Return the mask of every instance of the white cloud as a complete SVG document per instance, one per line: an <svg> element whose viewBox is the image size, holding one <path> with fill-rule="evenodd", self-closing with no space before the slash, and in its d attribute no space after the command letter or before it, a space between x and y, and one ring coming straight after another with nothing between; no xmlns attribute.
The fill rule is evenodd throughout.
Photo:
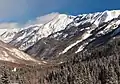
<svg viewBox="0 0 120 84"><path fill-rule="evenodd" d="M0 23L0 35L4 33L5 31L9 31L9 32L13 31L17 31L19 28L19 27L18 23Z"/></svg>
<svg viewBox="0 0 120 84"><path fill-rule="evenodd" d="M62 7L64 7L67 3L68 0L65 0L64 2L60 0L50 0L52 1L46 0L0 0L0 29L3 28L1 29L8 28L6 29L10 28L8 29L13 28L19 28L21 27L19 23L13 22L11 21L15 21L19 22L20 19L22 21L23 18L23 23L25 19L26 23L27 24L22 25L22 27L33 24L45 23L47 22L59 14L60 13L53 13L43 16L41 16L41 15L54 11L52 12L56 11ZM36 13L36 11L40 11L40 13L39 13L41 17L37 17L36 19L32 20L26 21L26 18L30 17L31 18L30 16L34 15L34 11L34 9ZM8 22L5 21L10 21Z"/></svg>
<svg viewBox="0 0 120 84"><path fill-rule="evenodd" d="M60 14L58 13L52 13L42 16L38 17L34 20L30 20L24 24L22 25L18 23L14 22L6 22L0 23L0 29L8 29L19 28L28 26L36 24L43 24L48 22Z"/></svg>
<svg viewBox="0 0 120 84"><path fill-rule="evenodd" d="M17 23L0 23L0 29L8 29L19 28L19 24Z"/></svg>
<svg viewBox="0 0 120 84"><path fill-rule="evenodd" d="M56 12L55 12L42 16L38 17L34 20L30 20L24 25L28 26L26 25L39 24L43 24L48 22L60 14Z"/></svg>
<svg viewBox="0 0 120 84"><path fill-rule="evenodd" d="M18 23L14 22L6 22L0 23L0 29L9 29L18 28L22 28L20 27L24 28L24 27L36 24L44 24L48 22L60 14L56 12L57 13L51 13L43 16L37 17L37 18L33 20L29 20L29 21L22 25ZM2 30L0 30L0 31L1 31Z"/></svg>

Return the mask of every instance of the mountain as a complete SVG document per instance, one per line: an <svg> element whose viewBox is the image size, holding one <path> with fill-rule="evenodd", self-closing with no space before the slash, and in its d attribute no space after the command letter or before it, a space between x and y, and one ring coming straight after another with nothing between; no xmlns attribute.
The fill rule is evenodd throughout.
<svg viewBox="0 0 120 84"><path fill-rule="evenodd" d="M0 42L0 63L1 61L14 63L21 64L26 64L24 65L31 64L42 64L42 60L41 62L37 60L36 60L30 56L19 50L1 41Z"/></svg>
<svg viewBox="0 0 120 84"><path fill-rule="evenodd" d="M63 57L60 57L56 59L60 60L65 61L59 64L60 65L56 64L57 65L47 67L40 71L41 73L41 71L45 74L40 74L41 78L37 80L40 80L40 84L120 84L120 36L116 36L118 37L109 40L106 44L96 47L95 48L80 52L81 53L75 54L70 54Z"/></svg>
<svg viewBox="0 0 120 84"><path fill-rule="evenodd" d="M77 16L73 16L64 14L52 14L45 16L41 17L37 22L32 22L32 25L30 25L26 27L16 31L11 33L9 29L5 34L3 30L1 35L2 41L0 41L0 57L2 61L13 62L19 64L23 64L26 66L19 66L21 65L13 66L6 66L8 65L3 63L1 64L0 62L0 82L4 84L16 83L21 84L120 84L120 10L111 10L113 11L108 11L86 14L82 14ZM45 20L40 20L43 19Z"/></svg>
<svg viewBox="0 0 120 84"><path fill-rule="evenodd" d="M31 25L27 27L21 29L16 33L12 39L7 42L8 43L11 45L12 45L30 55L37 58L44 59L48 59L61 56L63 55L76 54L84 50L88 49L102 45L117 35L119 35L120 25L120 10L111 10L113 11L96 12L98 13L83 14L76 16L67 15L63 14L57 14L53 17L44 23L37 24Z"/></svg>
<svg viewBox="0 0 120 84"><path fill-rule="evenodd" d="M1 40L7 43L12 40L15 35L19 30L20 29L14 28L4 28L6 29L2 28L0 30L0 40Z"/></svg>
<svg viewBox="0 0 120 84"><path fill-rule="evenodd" d="M42 38L47 37L51 34L61 30L64 30L67 24L71 23L72 21L72 19L70 18L71 17L64 14L60 14L55 16L53 16L55 17L51 19L47 22L43 24L37 24L31 25L25 28L23 28L18 32L17 33L9 43L15 46L21 50L25 50L36 43L36 42Z"/></svg>

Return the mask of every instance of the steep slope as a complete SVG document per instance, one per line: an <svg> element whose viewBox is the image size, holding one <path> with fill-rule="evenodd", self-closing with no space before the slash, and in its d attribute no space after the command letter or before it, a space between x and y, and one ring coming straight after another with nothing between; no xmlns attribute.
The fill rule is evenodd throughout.
<svg viewBox="0 0 120 84"><path fill-rule="evenodd" d="M36 60L30 56L21 51L20 51L17 49L13 47L8 45L9 44L6 44L1 41L0 42L0 60L3 61L15 63L20 64L26 64L24 65L29 64L42 64L42 62Z"/></svg>
<svg viewBox="0 0 120 84"><path fill-rule="evenodd" d="M47 23L43 23L31 25L25 28L23 28L19 31L15 35L8 43L15 46L16 47L34 57L40 58L41 59L45 59L57 57L64 55L76 54L82 51L90 48L99 46L105 43L111 39L112 38L119 34L120 26L120 10L113 10L111 11L98 12L96 13L84 14L76 16L71 16L63 14L57 14L46 22Z"/></svg>
<svg viewBox="0 0 120 84"><path fill-rule="evenodd" d="M50 20L43 24L44 23L40 24L42 23L38 24L28 26L30 27L23 28L14 36L13 41L12 39L9 43L17 47L21 50L25 50L36 43L36 42L42 38L47 37L51 34L61 30L64 30L67 24L71 23L73 19L68 16L64 14L59 14L55 16L53 17L55 18L50 19Z"/></svg>
<svg viewBox="0 0 120 84"><path fill-rule="evenodd" d="M76 17L71 23L67 25L65 29L57 32L53 33L47 37L45 38L43 38L38 41L32 46L26 50L24 51L27 53L31 55L36 57L40 57L42 59L48 59L65 55L76 54L84 50L99 46L105 43L111 39L112 38L119 34L120 22L120 11L104 11L106 12L90 14L86 15L84 14Z"/></svg>

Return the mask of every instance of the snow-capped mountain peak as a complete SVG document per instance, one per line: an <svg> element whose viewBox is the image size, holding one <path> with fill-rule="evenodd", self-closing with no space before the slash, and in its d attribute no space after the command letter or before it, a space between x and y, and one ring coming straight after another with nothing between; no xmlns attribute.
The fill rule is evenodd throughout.
<svg viewBox="0 0 120 84"><path fill-rule="evenodd" d="M48 23L40 24L30 25L29 27L23 28L16 34L12 41L9 42L12 43L17 46L20 48L18 49L24 50L28 48L34 44L36 42L42 38L47 37L51 34L65 29L66 28L66 24L67 25L73 21L73 19L71 19L68 15L62 14L60 14L56 16L47 22ZM23 44L19 46L18 46L20 42L20 44Z"/></svg>
<svg viewBox="0 0 120 84"><path fill-rule="evenodd" d="M108 11L93 13L87 14L83 14L76 16L73 17L71 23L70 23L63 29L52 33L52 34L45 38L38 41L31 47L24 51L27 53L28 53L33 56L38 56L42 58L48 58L52 56L59 56L65 54L76 54L84 50L88 47L89 48L91 46L95 46L93 47L103 44L113 37L119 34L120 20L119 16L120 14L119 10L114 10L112 11ZM58 25L58 27L56 29L60 27Z"/></svg>
<svg viewBox="0 0 120 84"><path fill-rule="evenodd" d="M38 19L38 21L33 24L21 29L13 36L12 40L9 40L6 42L20 49L33 56L40 56L41 58L47 56L47 57L55 55L56 56L62 55L68 53L78 53L85 49L87 47L99 45L104 43L111 38L119 34L120 20L120 10L114 10L110 11L107 11L94 13L86 14L81 14L77 16L73 16L64 14L51 14ZM45 18L45 20L40 20L43 18Z"/></svg>

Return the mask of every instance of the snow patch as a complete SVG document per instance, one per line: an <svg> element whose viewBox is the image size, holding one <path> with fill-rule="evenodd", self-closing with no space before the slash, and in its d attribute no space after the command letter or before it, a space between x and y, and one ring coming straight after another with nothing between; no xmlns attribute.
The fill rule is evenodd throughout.
<svg viewBox="0 0 120 84"><path fill-rule="evenodd" d="M66 52L79 43L86 39L90 36L91 36L90 31L88 31L82 35L81 39L72 44L64 49L61 54L60 52L59 55L62 54L66 53Z"/></svg>

